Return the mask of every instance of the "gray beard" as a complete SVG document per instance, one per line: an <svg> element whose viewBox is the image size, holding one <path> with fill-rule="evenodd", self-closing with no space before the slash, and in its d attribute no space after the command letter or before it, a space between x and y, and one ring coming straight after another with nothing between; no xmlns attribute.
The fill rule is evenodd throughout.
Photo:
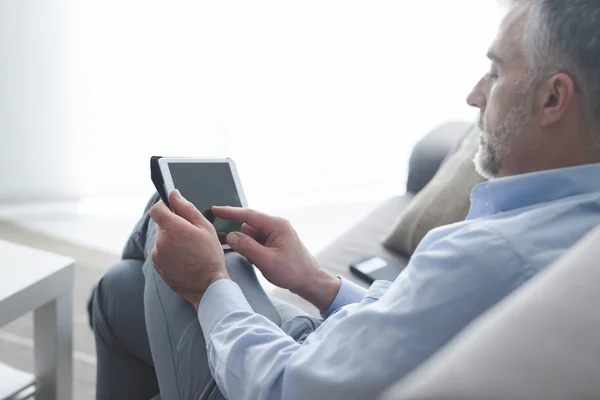
<svg viewBox="0 0 600 400"><path fill-rule="evenodd" d="M474 159L475 169L480 175L489 180L495 178L499 173L502 163L502 157L489 143L486 139L483 130L479 137L479 147Z"/></svg>
<svg viewBox="0 0 600 400"><path fill-rule="evenodd" d="M529 103L530 96L529 93L518 94L515 104L511 108L503 121L486 131L483 122L482 116L479 117L478 125L482 132L479 138L479 147L474 159L475 168L480 175L489 180L497 177L501 170L504 162L511 152L514 139L523 128L529 119L531 114Z"/></svg>

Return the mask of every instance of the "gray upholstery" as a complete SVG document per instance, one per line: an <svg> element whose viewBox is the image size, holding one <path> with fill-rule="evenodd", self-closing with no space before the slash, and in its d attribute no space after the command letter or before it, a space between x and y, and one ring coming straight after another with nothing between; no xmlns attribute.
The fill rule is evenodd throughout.
<svg viewBox="0 0 600 400"><path fill-rule="evenodd" d="M356 277L349 272L349 264L367 255L378 255L394 263L399 267L399 271L405 267L409 260L406 256L390 251L383 246L383 241L390 232L398 216L412 198L410 194L389 199L372 212L349 231L341 236L317 255L316 258L320 265L336 275L343 276L352 281L367 286L364 281Z"/></svg>
<svg viewBox="0 0 600 400"><path fill-rule="evenodd" d="M449 152L453 152L459 145L464 135L473 127L473 123L459 122L449 122L438 127L421 139L414 148L409 163L409 172L407 182L407 191L413 193L417 193L430 181Z"/></svg>
<svg viewBox="0 0 600 400"><path fill-rule="evenodd" d="M385 395L384 400L447 399L591 399L600 399L600 289L600 228L597 228L563 257L470 326L439 353Z"/></svg>

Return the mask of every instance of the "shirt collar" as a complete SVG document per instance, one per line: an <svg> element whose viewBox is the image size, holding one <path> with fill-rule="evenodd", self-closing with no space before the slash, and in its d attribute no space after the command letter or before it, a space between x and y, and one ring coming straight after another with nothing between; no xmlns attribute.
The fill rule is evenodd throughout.
<svg viewBox="0 0 600 400"><path fill-rule="evenodd" d="M561 199L587 193L600 192L600 163L531 173L495 179L476 185L471 192L471 206L467 220L478 218L502 212Z"/></svg>

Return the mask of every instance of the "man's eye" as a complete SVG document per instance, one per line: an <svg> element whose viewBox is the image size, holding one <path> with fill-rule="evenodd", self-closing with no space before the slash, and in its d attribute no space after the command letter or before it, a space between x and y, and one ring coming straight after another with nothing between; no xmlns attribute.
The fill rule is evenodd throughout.
<svg viewBox="0 0 600 400"><path fill-rule="evenodd" d="M487 81L488 80L494 81L498 79L498 74L489 72L491 73L487 73L485 77L486 77Z"/></svg>

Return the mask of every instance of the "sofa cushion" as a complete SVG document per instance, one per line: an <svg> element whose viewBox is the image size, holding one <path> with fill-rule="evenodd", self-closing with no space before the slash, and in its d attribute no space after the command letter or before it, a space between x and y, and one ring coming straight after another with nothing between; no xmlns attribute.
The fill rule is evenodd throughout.
<svg viewBox="0 0 600 400"><path fill-rule="evenodd" d="M408 264L408 258L390 251L384 247L382 243L389 232L397 215L411 202L412 194L389 199L324 249L315 257L319 265L336 275L341 276L365 287L369 284L350 273L349 264L370 255L379 255L399 267L398 273ZM280 299L290 303L314 315L318 315L318 311L306 301L284 289L276 288L271 294Z"/></svg>
<svg viewBox="0 0 600 400"><path fill-rule="evenodd" d="M452 122L448 122L436 128L419 140L412 151L409 163L409 171L406 186L407 192L415 194L422 190L433 177L436 173L448 154L453 152L458 146L467 132L472 128L473 124L462 121L456 121Z"/></svg>
<svg viewBox="0 0 600 400"><path fill-rule="evenodd" d="M600 228L597 228L560 259L473 323L443 349L384 396L385 400L446 399L542 399L549 400L600 398L600 313L597 308L600 303L600 264Z"/></svg>
<svg viewBox="0 0 600 400"><path fill-rule="evenodd" d="M385 240L384 245L389 249L408 256L412 254L424 236L434 228L464 220L468 213L470 205L470 194L473 186L486 180L475 171L473 159L477 151L480 131L475 126L466 134L459 147L454 153L450 154L430 182L415 196L413 201L403 211L400 215L391 234Z"/></svg>

